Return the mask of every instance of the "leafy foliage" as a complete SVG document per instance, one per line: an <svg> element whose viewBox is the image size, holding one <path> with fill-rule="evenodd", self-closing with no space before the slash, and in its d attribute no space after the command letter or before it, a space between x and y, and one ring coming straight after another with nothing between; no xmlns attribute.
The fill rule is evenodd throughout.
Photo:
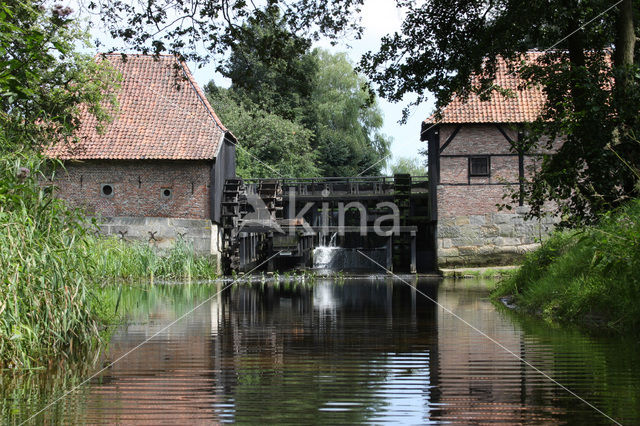
<svg viewBox="0 0 640 426"><path fill-rule="evenodd" d="M311 42L305 38L297 36L288 29L287 24L276 7L256 11L247 23L238 29L236 37L231 47L231 53L222 70L223 75L233 81L233 94L249 100L264 110L288 120L303 122L310 103L318 66L316 58L310 54Z"/></svg>
<svg viewBox="0 0 640 426"><path fill-rule="evenodd" d="M254 13L238 31L238 36L231 48L231 55L222 68L222 73L233 81L229 91L220 91L209 85L208 94L219 111L230 111L224 115L224 121L235 132L245 149L238 151L239 169L244 176L270 176L275 169L279 174L305 176L354 176L366 170L370 174L378 174L384 164L381 160L388 152L389 140L378 132L382 124L382 116L362 76L358 75L344 54L333 55L323 50L310 50L311 42L293 32L279 10L272 6Z"/></svg>
<svg viewBox="0 0 640 426"><path fill-rule="evenodd" d="M427 169L423 161L418 158L402 157L398 157L390 166L391 174L409 174L413 176L427 176Z"/></svg>
<svg viewBox="0 0 640 426"><path fill-rule="evenodd" d="M345 53L333 54L319 49L313 52L318 62L318 72L315 78L311 102L312 110L309 115L309 125L315 134L315 146L318 152L319 165L324 176L355 176L366 171L366 175L379 175L386 162L382 161L389 153L390 139L380 132L383 122L383 118L374 96L370 93L365 79L354 70Z"/></svg>
<svg viewBox="0 0 640 426"><path fill-rule="evenodd" d="M263 15L263 10L251 2L244 0L151 0L140 3L110 0L93 0L86 5L91 13L98 13L113 37L123 40L135 51L158 54L167 52L181 54L188 59L205 60L217 55L223 56L242 37L243 27L250 19ZM316 40L323 36L332 40L349 33L359 37L362 31L357 21L352 18L361 8L364 0L331 0L327 1L307 0L269 0L265 6L268 10L278 10L289 31L308 40ZM209 52L204 55L198 52Z"/></svg>
<svg viewBox="0 0 640 426"><path fill-rule="evenodd" d="M276 176L295 177L309 177L318 175L318 169L315 165L315 154L311 146L313 133L300 124L264 110L248 99L240 100L228 89L217 88L213 83L209 83L205 88L208 98L217 114L238 139L236 170L239 176L246 178L253 177L272 177Z"/></svg>
<svg viewBox="0 0 640 426"><path fill-rule="evenodd" d="M109 118L108 112L115 104L115 90L118 78L114 71L103 64L98 64L89 56L77 53L76 43L86 40L86 34L82 32L71 18L71 9L58 6L48 10L37 2L25 2L3 1L0 6L0 124L5 132L5 143L19 139L21 143L36 147L42 145L43 141L51 142L69 139L78 125L78 111L81 105L86 108L102 122ZM0 149L13 150L14 146L3 145Z"/></svg>
<svg viewBox="0 0 640 426"><path fill-rule="evenodd" d="M526 4L509 0L482 2L432 0L425 2L400 1L399 5L407 10L401 32L383 38L380 51L363 56L360 68L378 84L380 95L396 102L411 92L417 95L417 103L424 101L429 92L435 94L438 109L446 106L454 93L464 98L474 91L484 99L505 94L493 83L498 56L504 58L533 85L541 85L548 98L541 119L527 130L529 137L522 143L527 150L545 144L545 136L565 138L565 143L558 153L545 159L535 179L525 186L526 200L532 205L532 215L540 215L546 201L553 200L562 216L564 226L596 221L602 212L619 206L635 194L637 179L634 172L640 165L640 153L635 137L640 129L639 117L640 75L635 47L637 5L630 0L623 0L613 9L611 2L600 0L578 1L533 1ZM530 49L550 49L537 64L522 63L520 55ZM625 168L616 153L630 166Z"/></svg>
<svg viewBox="0 0 640 426"><path fill-rule="evenodd" d="M537 250L528 255L523 265L514 276L504 281L495 292L495 296L510 294L515 296L516 304L526 310L540 313L548 318L579 322L595 322L596 325L637 332L640 328L640 280L636 274L640 265L640 200L635 199L618 211L604 215L597 226L556 233Z"/></svg>

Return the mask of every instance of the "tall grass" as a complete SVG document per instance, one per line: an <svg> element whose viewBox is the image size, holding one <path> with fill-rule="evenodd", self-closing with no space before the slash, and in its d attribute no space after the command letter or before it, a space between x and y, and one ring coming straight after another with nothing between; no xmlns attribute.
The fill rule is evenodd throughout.
<svg viewBox="0 0 640 426"><path fill-rule="evenodd" d="M191 244L183 239L178 239L171 249L165 251L161 251L143 242L124 242L114 238L98 238L94 237L89 240L91 248L89 262L93 265L96 276L108 277L130 281L135 280L152 280L156 278L181 280L202 279L211 279L216 277L216 268L217 260L212 256L199 255L195 253Z"/></svg>
<svg viewBox="0 0 640 426"><path fill-rule="evenodd" d="M640 200L634 200L623 208L604 216L597 226L576 230L556 233L537 250L528 255L522 267L513 276L501 283L494 293L494 296L513 295L517 304L526 310L549 318L595 325L602 327L640 333Z"/></svg>
<svg viewBox="0 0 640 426"><path fill-rule="evenodd" d="M126 244L114 239L103 239L91 236L88 230L93 225L77 210L69 208L61 201L55 198L51 190L41 183L46 181L44 172L51 163L31 153L0 155L0 368L28 368L45 365L51 359L70 355L76 350L85 350L99 344L108 324L113 318L113 300L104 296L99 287L114 280L167 278L184 280L215 277L216 265L209 257L195 255L189 243L180 240L170 251L160 252L142 243Z"/></svg>
<svg viewBox="0 0 640 426"><path fill-rule="evenodd" d="M75 348L96 341L100 335L103 315L106 310L97 297L91 282L93 275L91 265L85 261L88 248L86 243L83 217L54 198L50 192L38 184L38 172L44 168L44 160L30 155L13 154L9 157L0 157L0 366L4 368L40 365L55 354L68 353Z"/></svg>

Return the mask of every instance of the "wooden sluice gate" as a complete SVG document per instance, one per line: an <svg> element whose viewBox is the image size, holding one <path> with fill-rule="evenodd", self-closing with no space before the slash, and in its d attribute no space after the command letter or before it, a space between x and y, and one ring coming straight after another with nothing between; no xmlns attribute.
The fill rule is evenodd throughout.
<svg viewBox="0 0 640 426"><path fill-rule="evenodd" d="M233 271L246 272L265 262L263 268L271 271L313 267L313 249L334 240L339 248L361 252L365 256L369 252L385 250L385 259L371 260L372 271L384 268L397 272L429 272L435 269L435 222L427 177L412 177L408 175L397 175L393 177L245 179L233 178L225 180L222 207L223 245L223 268L226 273Z"/></svg>

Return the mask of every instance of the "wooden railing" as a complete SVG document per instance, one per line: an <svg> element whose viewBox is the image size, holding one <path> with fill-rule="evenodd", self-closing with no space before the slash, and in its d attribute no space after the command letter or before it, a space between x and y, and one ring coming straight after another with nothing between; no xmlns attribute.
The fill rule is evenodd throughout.
<svg viewBox="0 0 640 426"><path fill-rule="evenodd" d="M283 196L287 196L292 189L301 196L354 195L393 195L395 188L395 177L380 176L378 177L327 177L305 178L286 178L266 179L262 178L250 179L245 179L244 182L249 192L254 192L259 186L261 182L272 181L278 181L282 190ZM428 192L428 176L411 176L411 192L424 193Z"/></svg>

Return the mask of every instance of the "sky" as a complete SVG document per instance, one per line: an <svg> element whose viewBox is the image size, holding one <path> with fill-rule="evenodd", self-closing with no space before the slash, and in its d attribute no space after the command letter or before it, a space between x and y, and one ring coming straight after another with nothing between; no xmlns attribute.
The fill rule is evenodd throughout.
<svg viewBox="0 0 640 426"><path fill-rule="evenodd" d="M368 51L377 51L380 44L380 39L385 35L399 30L402 22L402 14L396 7L395 0L366 0L361 13L364 32L361 40L347 40L332 47L328 41L321 40L314 45L328 50L334 53L341 52L346 52L354 65L358 63L362 54ZM379 104L383 113L384 121L382 132L392 140L390 163L400 157L418 158L425 163L427 158L417 153L426 147L419 140L421 122L433 111L433 98L428 102L412 108L406 124L402 125L398 123L402 115L402 109L410 102L391 103L379 98ZM187 63L199 85L203 86L213 79L218 86L227 87L231 82L215 72L215 63L208 63L200 68L194 63ZM91 31L93 38L99 39L103 44L103 49L118 45L100 25L92 25Z"/></svg>

